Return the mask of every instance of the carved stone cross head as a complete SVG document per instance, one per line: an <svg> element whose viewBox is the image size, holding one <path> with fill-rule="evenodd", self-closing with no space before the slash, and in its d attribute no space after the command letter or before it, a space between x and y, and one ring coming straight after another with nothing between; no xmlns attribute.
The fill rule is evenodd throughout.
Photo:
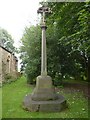
<svg viewBox="0 0 90 120"><path fill-rule="evenodd" d="M38 9L37 12L38 14L41 13L43 22L45 22L45 14L47 13L51 13L50 7L49 9L48 7L44 5Z"/></svg>

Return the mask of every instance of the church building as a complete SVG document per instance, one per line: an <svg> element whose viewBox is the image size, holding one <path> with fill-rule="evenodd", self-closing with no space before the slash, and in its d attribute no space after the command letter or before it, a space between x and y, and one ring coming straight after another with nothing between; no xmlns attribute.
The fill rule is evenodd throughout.
<svg viewBox="0 0 90 120"><path fill-rule="evenodd" d="M11 52L2 46L0 44L0 83L5 81L7 79L4 79L11 76L13 79L17 78L18 68L18 60L16 56Z"/></svg>

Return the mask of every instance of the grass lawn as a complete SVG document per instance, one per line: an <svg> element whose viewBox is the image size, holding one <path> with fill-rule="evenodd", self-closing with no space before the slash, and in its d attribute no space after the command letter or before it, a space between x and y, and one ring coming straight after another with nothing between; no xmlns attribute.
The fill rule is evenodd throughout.
<svg viewBox="0 0 90 120"><path fill-rule="evenodd" d="M0 86L0 120L2 117L2 88Z"/></svg>
<svg viewBox="0 0 90 120"><path fill-rule="evenodd" d="M4 85L2 88L2 117L5 118L88 118L88 102L86 98L85 99L82 92L77 92L73 93L73 94L69 92L70 93L66 93L64 87L60 92L59 90L58 95L59 93L63 95L65 95L63 96L67 99L68 105L69 107L65 110L61 112L55 113L49 113L33 112L29 112L22 109L22 102L26 94L30 93L31 91L32 93L33 87L34 86L28 86L26 83L26 78L24 77L22 77L17 80L18 81L12 82L10 85L9 83Z"/></svg>

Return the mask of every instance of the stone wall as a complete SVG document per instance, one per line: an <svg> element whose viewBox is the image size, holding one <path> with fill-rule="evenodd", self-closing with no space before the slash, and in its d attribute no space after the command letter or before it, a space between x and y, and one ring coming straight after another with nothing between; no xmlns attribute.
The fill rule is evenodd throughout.
<svg viewBox="0 0 90 120"><path fill-rule="evenodd" d="M11 76L15 79L17 76L17 71L18 67L17 69L18 63L18 61L15 55L13 54L11 54L13 53L9 51L2 47L0 47L0 54L1 52L0 59L0 68L1 66L0 75L0 81L4 81L6 76L7 75Z"/></svg>

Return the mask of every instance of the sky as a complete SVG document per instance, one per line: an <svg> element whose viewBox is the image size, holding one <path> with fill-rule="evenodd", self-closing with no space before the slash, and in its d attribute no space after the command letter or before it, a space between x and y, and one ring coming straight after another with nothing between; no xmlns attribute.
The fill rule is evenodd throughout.
<svg viewBox="0 0 90 120"><path fill-rule="evenodd" d="M20 47L20 39L22 38L23 32L26 26L35 25L38 23L38 16L40 15L37 15L37 9L40 7L39 2L43 0L0 0L0 27L8 31L8 32L12 37L14 40L14 46L18 48ZM20 62L21 62L18 55L16 53L17 58L18 56L19 62L19 70L20 68Z"/></svg>
<svg viewBox="0 0 90 120"><path fill-rule="evenodd" d="M37 10L39 7L39 2L42 0L0 0L0 27L6 29L10 35L11 35L14 40L15 44L13 44L17 47L21 46L20 45L19 43L20 39L22 36L24 29L26 26L35 25L37 23L38 19Z"/></svg>

